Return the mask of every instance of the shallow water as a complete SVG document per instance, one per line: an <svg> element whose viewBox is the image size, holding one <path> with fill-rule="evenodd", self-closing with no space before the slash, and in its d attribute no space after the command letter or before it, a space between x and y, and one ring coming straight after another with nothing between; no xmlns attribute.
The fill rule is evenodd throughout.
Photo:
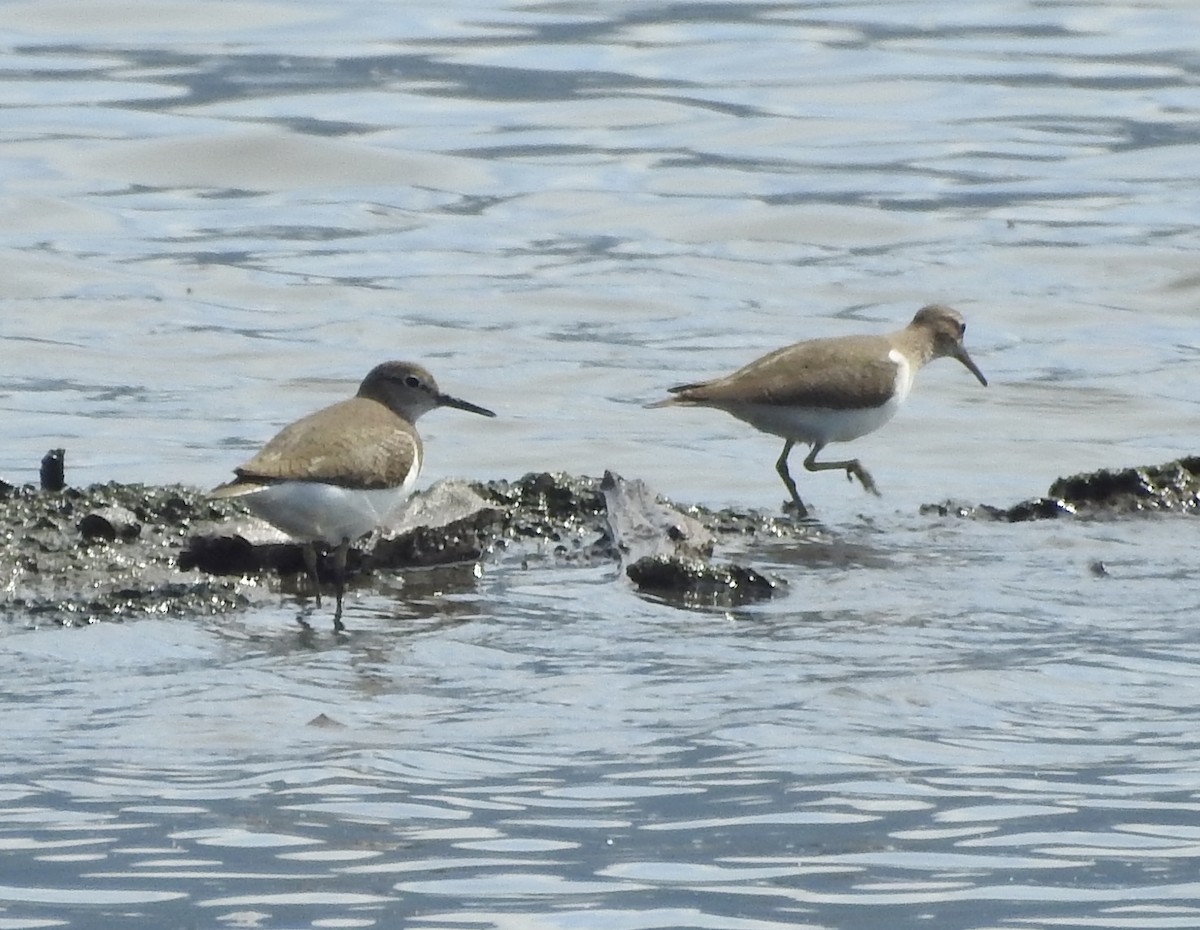
<svg viewBox="0 0 1200 930"><path fill-rule="evenodd" d="M796 338L895 328L931 299L958 306L989 389L949 360L929 367L896 422L853 445L885 494L877 500L831 474L800 481L834 537L829 547L772 546L747 558L788 585L785 597L737 612L688 612L636 597L615 567L486 564L480 578L412 573L350 598L345 638L276 592L245 614L191 623L152 619L66 630L3 625L6 741L0 757L0 927L220 926L609 927L1190 927L1200 923L1195 561L1188 517L998 526L918 515L926 500L1010 503L1071 472L1193 454L1197 402L1187 376L1200 351L1197 311L1197 14L1189 4L531 4L77 4L43 2L0 7L6 49L0 105L3 477L30 482L47 448L66 447L69 480L216 483L283 422L348 393L376 360L420 358L448 390L502 413L488 422L443 410L423 420L427 483L448 475L496 479L544 469L636 476L681 502L777 508L776 443L711 410L643 410L673 382L723 372Z"/></svg>

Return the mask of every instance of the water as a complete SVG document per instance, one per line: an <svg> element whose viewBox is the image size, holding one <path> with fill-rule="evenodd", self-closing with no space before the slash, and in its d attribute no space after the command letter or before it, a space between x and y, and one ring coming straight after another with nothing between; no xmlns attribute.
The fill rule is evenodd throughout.
<svg viewBox="0 0 1200 930"><path fill-rule="evenodd" d="M987 390L951 361L930 366L895 423L853 445L885 494L877 500L830 474L800 482L836 538L831 548L760 546L745 557L787 583L786 597L738 612L686 612L636 597L615 568L487 563L481 576L408 573L348 601L348 637L297 627L295 601L264 589L246 614L186 623L151 619L77 629L3 625L5 745L0 754L0 926L561 928L1190 927L1200 924L1199 729L1193 526L1183 517L996 527L918 515L927 500L1011 503L1072 472L1193 454L1197 402L1187 377L1197 358L1197 27L1191 3L486 4L40 3L2 7L0 400L6 425L0 476L30 482L46 448L66 446L69 480L215 483L283 422L346 394L373 363L388 357L422 359L448 391L498 410L494 422L439 412L424 420L427 483L445 476L514 477L528 470L619 471L682 501L777 508L776 443L713 411L642 409L676 381L723 372L797 338L894 328L931 299L960 308Z"/></svg>

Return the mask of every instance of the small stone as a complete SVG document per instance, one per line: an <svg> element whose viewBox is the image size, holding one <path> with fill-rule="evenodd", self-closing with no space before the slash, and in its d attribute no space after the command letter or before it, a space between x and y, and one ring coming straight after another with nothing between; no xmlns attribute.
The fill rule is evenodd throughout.
<svg viewBox="0 0 1200 930"><path fill-rule="evenodd" d="M49 450L41 460L40 469L40 484L43 491L56 492L63 490L65 486L65 450L61 448Z"/></svg>
<svg viewBox="0 0 1200 930"><path fill-rule="evenodd" d="M112 541L120 540L127 541L135 539L140 535L142 527L133 512L121 507L113 506L90 512L80 519L77 530L89 541L97 540Z"/></svg>

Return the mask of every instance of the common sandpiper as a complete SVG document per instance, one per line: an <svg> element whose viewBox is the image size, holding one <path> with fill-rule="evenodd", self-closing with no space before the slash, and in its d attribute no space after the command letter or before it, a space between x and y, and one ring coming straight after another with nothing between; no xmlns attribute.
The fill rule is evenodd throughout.
<svg viewBox="0 0 1200 930"><path fill-rule="evenodd" d="M237 478L212 490L213 497L239 499L256 515L303 543L305 564L317 587L317 604L320 600L315 543L334 545L337 600L334 624L340 628L347 553L352 543L377 528L386 526L399 514L421 469L423 444L414 424L422 414L443 405L494 418L492 411L441 392L431 374L419 364L391 360L375 366L362 381L355 396L316 411L284 427L251 459L235 470Z"/></svg>
<svg viewBox="0 0 1200 930"><path fill-rule="evenodd" d="M723 410L757 428L786 440L775 466L801 519L809 515L788 469L788 456L797 442L812 446L803 464L808 471L845 470L849 479L857 478L867 492L879 494L874 481L857 459L818 462L816 457L828 443L850 441L878 429L892 418L911 390L917 370L935 358L947 356L958 360L986 387L987 381L962 344L966 324L959 313L946 305L934 304L921 308L905 328L885 335L857 335L804 341L773 351L722 378L670 387L673 396L650 406L658 407L674 405L711 407Z"/></svg>

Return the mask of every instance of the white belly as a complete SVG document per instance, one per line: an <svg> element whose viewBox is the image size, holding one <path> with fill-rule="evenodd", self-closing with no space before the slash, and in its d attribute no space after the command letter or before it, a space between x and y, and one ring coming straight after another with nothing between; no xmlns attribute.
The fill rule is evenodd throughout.
<svg viewBox="0 0 1200 930"><path fill-rule="evenodd" d="M729 412L760 430L785 438L812 445L822 445L853 440L876 430L892 418L899 406L899 401L894 399L879 407L860 409L798 408L779 407L768 405L746 405L735 408L729 407Z"/></svg>
<svg viewBox="0 0 1200 930"><path fill-rule="evenodd" d="M399 513L408 498L409 485L388 489L358 490L314 482L284 481L264 486L240 498L251 511L289 535L304 540L321 540L335 545L347 538L354 541L381 526L387 526Z"/></svg>

